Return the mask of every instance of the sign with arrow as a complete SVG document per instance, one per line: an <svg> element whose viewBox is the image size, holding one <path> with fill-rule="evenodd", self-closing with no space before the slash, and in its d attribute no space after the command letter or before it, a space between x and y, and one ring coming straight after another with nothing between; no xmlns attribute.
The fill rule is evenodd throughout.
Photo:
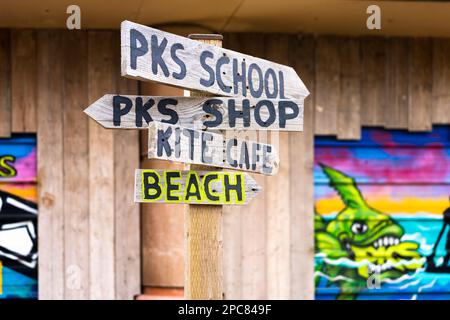
<svg viewBox="0 0 450 320"><path fill-rule="evenodd" d="M249 174L241 172L207 171L158 170L150 169L137 169L135 172L135 202L152 202L175 203L197 204L228 205L243 205L249 203L261 189L257 183Z"/></svg>
<svg viewBox="0 0 450 320"><path fill-rule="evenodd" d="M226 138L221 134L198 130L157 122L153 122L149 125L148 144L148 158L176 161L191 164L196 164L226 168L254 172L269 175L276 175L279 165L279 157L278 152L273 145L234 138Z"/></svg>
<svg viewBox="0 0 450 320"><path fill-rule="evenodd" d="M136 129L147 129L150 122L157 121L189 128L204 129L239 130L246 129L292 131L302 131L303 123L303 102L299 104L292 100L277 100L261 99L256 104L245 98L203 97L163 97L128 95L120 95L106 94L83 111L103 126L107 128Z"/></svg>
<svg viewBox="0 0 450 320"><path fill-rule="evenodd" d="M123 21L121 25L121 60L122 76L143 80L148 80L171 85L191 90L197 90L220 96L238 96L253 99L261 99L296 100L301 102L309 93L304 84L293 68L265 60L200 42L155 29L128 21Z"/></svg>

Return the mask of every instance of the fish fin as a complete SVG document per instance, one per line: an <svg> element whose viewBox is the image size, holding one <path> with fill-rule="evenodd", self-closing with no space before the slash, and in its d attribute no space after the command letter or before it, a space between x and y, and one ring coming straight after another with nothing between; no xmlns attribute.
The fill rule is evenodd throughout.
<svg viewBox="0 0 450 320"><path fill-rule="evenodd" d="M345 205L352 208L365 207L367 206L366 202L364 199L353 178L347 175L342 172L325 165L326 164L319 163L323 171L330 181L330 186L337 191Z"/></svg>

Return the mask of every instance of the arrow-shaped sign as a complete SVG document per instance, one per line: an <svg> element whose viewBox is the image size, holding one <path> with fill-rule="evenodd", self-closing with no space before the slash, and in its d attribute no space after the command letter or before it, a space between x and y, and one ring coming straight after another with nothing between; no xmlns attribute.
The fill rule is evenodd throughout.
<svg viewBox="0 0 450 320"><path fill-rule="evenodd" d="M150 122L158 121L190 128L201 129L213 129L234 130L247 129L293 131L302 131L303 121L303 102L299 104L291 100L275 100L261 99L256 104L245 98L203 97L162 97L127 95L119 95L107 94L90 105L84 112L103 126L107 128L140 129L147 129Z"/></svg>
<svg viewBox="0 0 450 320"><path fill-rule="evenodd" d="M255 99L286 99L302 101L309 93L307 89L293 68L265 60L196 41L128 21L123 21L121 25L121 58L122 76L143 80L149 80L192 90L198 90L221 96L240 96Z"/></svg>
<svg viewBox="0 0 450 320"><path fill-rule="evenodd" d="M243 205L249 203L262 188L257 183L249 174L240 172L208 171L155 170L153 169L137 169L135 172L135 202L153 202L176 203L221 205L225 204L234 205Z"/></svg>
<svg viewBox="0 0 450 320"><path fill-rule="evenodd" d="M227 138L223 135L206 131L197 130L158 122L153 122L149 125L148 158L152 158L175 161L184 163L205 165L266 174L273 175L277 173L279 165L279 156L275 147L271 145L257 142L239 139L233 137Z"/></svg>

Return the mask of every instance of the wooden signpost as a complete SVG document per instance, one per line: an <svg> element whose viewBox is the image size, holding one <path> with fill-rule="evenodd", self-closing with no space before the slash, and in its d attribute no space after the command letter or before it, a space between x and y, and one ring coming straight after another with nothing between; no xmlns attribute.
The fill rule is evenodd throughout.
<svg viewBox="0 0 450 320"><path fill-rule="evenodd" d="M279 165L279 159L278 152L274 146L253 141L244 140L233 138L226 138L221 134L204 131L166 124L161 122L153 122L149 125L148 144L148 158L176 161L191 164L196 164L240 170L272 175L277 173Z"/></svg>
<svg viewBox="0 0 450 320"><path fill-rule="evenodd" d="M249 174L240 172L208 171L157 170L149 169L138 169L135 173L135 202L157 202L198 204L221 205L244 205L249 203L261 189L261 188Z"/></svg>
<svg viewBox="0 0 450 320"><path fill-rule="evenodd" d="M221 205L246 205L255 197L261 188L248 173L220 171L225 168L269 175L277 174L279 166L279 154L273 145L226 136L223 130L258 130L303 131L303 103L309 92L293 68L222 48L221 43L222 37L218 35L203 35L192 40L124 20L121 25L121 75L131 78L152 81L191 90L190 97L166 97L107 94L90 105L84 112L93 119L106 128L129 129L149 129L148 157L192 164L191 170L168 170L136 169L135 174L135 202L188 203L185 216L186 254L186 268L185 291L187 299L223 299L222 274L222 234L223 214Z"/></svg>
<svg viewBox="0 0 450 320"><path fill-rule="evenodd" d="M293 68L219 47L172 34L128 21L124 21L121 25L121 59L122 75L128 77L141 80L148 80L180 87L186 89L206 92L213 95L249 97L253 99L286 99L302 101L310 93Z"/></svg>
<svg viewBox="0 0 450 320"><path fill-rule="evenodd" d="M205 97L167 97L133 96L106 94L89 106L84 112L106 128L135 129L147 129L150 122L155 121L191 128L202 129L239 130L246 129L254 130L303 131L303 101L299 102L291 100L277 100L261 99L256 102L246 98Z"/></svg>

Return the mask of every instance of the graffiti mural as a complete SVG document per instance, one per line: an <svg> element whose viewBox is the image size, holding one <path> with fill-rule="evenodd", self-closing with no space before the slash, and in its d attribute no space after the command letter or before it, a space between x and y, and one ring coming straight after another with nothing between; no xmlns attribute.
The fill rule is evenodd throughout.
<svg viewBox="0 0 450 320"><path fill-rule="evenodd" d="M37 206L36 175L37 171L36 164L36 140L34 136L17 136L7 139L0 139L0 298L4 299L13 298L37 298L37 265L38 261L37 238Z"/></svg>
<svg viewBox="0 0 450 320"><path fill-rule="evenodd" d="M315 187L315 277L317 299L450 299L450 293L450 146L450 127L437 127L430 133L410 133L398 130L363 129L361 141L340 141L327 137L316 138L314 175Z"/></svg>

